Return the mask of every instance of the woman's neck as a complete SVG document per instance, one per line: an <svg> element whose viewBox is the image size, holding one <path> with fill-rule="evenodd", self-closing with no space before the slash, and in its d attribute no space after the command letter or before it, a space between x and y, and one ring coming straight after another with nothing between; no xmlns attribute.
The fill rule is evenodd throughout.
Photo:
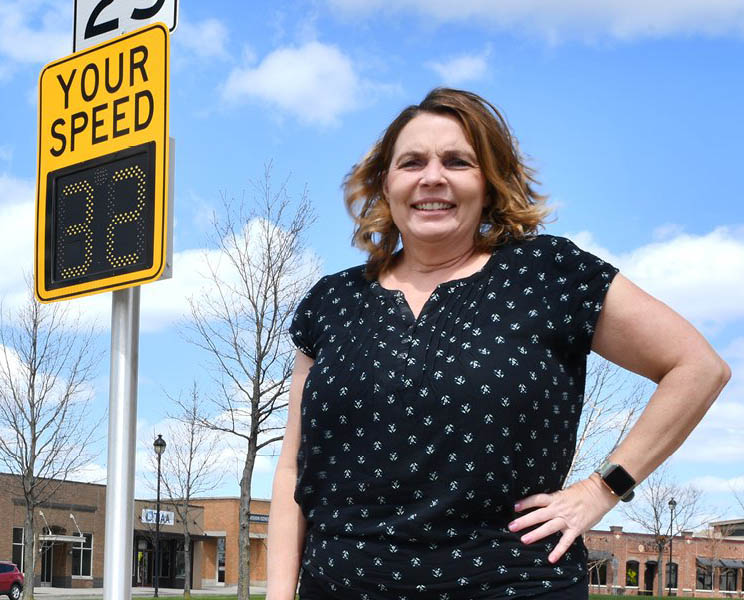
<svg viewBox="0 0 744 600"><path fill-rule="evenodd" d="M406 284L415 287L432 288L441 283L454 279L466 277L480 270L488 260L489 254L477 250L474 245L464 248L440 248L435 251L405 245L393 267L380 278L384 287L392 287L399 289Z"/></svg>

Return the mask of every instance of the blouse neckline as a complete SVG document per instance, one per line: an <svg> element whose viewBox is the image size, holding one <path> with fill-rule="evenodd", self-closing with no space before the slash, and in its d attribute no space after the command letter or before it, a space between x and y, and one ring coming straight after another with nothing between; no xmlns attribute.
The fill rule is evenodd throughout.
<svg viewBox="0 0 744 600"><path fill-rule="evenodd" d="M492 266L496 259L499 250L503 248L506 244L502 244L492 250L491 254L486 262L476 271L468 275L442 282L436 285L432 293L444 288L456 285L461 286L478 280L482 277L490 272ZM379 281L379 277L371 281L371 288L378 293L390 296L400 296L404 295L402 290L395 288L385 288Z"/></svg>

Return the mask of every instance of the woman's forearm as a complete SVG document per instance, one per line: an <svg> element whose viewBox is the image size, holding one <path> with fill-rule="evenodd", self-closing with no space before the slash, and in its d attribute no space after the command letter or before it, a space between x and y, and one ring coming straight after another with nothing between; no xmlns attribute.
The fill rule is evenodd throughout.
<svg viewBox="0 0 744 600"><path fill-rule="evenodd" d="M679 447L702 418L731 376L727 364L714 355L706 358L705 364L692 364L682 365L669 371L661 380L640 417L625 439L609 458L610 462L621 464L638 482L643 480Z"/></svg>
<svg viewBox="0 0 744 600"><path fill-rule="evenodd" d="M291 467L279 464L274 479L268 531L267 600L294 600L298 579L305 534L305 519L293 496L296 478L296 470Z"/></svg>

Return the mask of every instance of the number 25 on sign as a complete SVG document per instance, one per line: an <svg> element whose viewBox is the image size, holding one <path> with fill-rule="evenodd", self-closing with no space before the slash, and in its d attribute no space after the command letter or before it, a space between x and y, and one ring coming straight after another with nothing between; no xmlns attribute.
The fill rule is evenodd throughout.
<svg viewBox="0 0 744 600"><path fill-rule="evenodd" d="M38 158L36 220L35 285L37 298L42 301L60 300L137 285L159 278L165 265L168 175L168 110L169 33L165 25L154 24L51 63L42 70L39 86Z"/></svg>

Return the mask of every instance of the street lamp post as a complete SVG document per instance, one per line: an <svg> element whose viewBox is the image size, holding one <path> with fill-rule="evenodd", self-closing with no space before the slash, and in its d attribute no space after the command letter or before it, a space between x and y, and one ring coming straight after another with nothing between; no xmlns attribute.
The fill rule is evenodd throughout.
<svg viewBox="0 0 744 600"><path fill-rule="evenodd" d="M676 502L673 497L669 502L668 505L670 509L670 532L669 543L670 547L669 554L668 581L668 595L671 596L672 582L672 562L673 538L674 532L673 527L674 513L676 506Z"/></svg>
<svg viewBox="0 0 744 600"><path fill-rule="evenodd" d="M160 493L161 471L161 457L166 447L166 443L161 434L160 433L153 444L157 459L157 485L156 508L156 524L155 545L154 552L155 556L154 567L155 571L154 578L154 597L158 598L159 586L160 556L159 547L160 521Z"/></svg>

